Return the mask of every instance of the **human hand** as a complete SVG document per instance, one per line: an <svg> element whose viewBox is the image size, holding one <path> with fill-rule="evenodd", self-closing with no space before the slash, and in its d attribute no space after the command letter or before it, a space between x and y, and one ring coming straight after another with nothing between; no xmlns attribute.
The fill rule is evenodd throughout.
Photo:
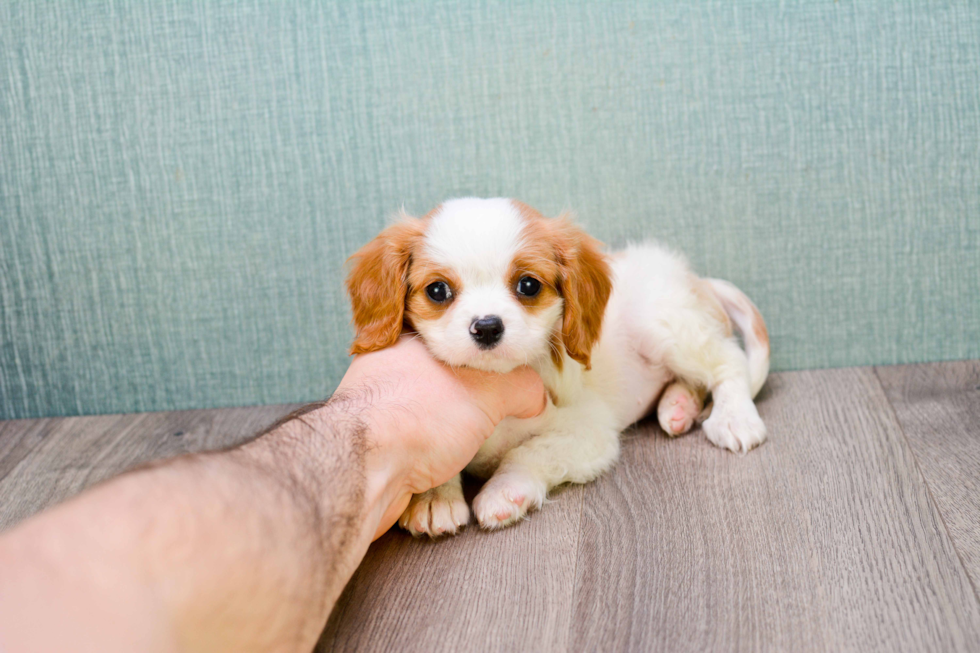
<svg viewBox="0 0 980 653"><path fill-rule="evenodd" d="M297 414L244 445L224 451L187 455L134 470L29 520L0 536L0 650L175 650L235 651L311 650L338 596L361 560L371 540L390 528L415 494L443 483L464 468L504 416L533 417L544 409L547 399L539 376L527 368L500 375L465 369L450 369L432 358L421 341L405 338L392 348L356 357L332 399Z"/></svg>
<svg viewBox="0 0 980 653"><path fill-rule="evenodd" d="M382 517L375 538L385 532L406 508L412 496L442 484L461 471L491 434L498 423L507 416L529 418L540 414L546 406L547 397L540 377L530 368L523 367L506 374L497 374L464 368L451 368L434 359L419 339L405 336L393 347L355 357L335 394L338 409L348 410L355 406L368 428L368 437L372 447L367 456L367 473L385 484L381 500Z"/></svg>

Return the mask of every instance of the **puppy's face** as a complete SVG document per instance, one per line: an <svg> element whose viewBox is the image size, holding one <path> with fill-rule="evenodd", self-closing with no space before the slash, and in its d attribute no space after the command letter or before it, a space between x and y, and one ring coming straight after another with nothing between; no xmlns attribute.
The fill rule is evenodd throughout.
<svg viewBox="0 0 980 653"><path fill-rule="evenodd" d="M393 345L406 325L421 335L433 355L449 364L502 372L549 355L560 364L562 350L588 367L590 352L599 335L603 313L611 290L610 272L598 242L564 219L546 219L530 207L508 199L467 199L448 201L421 220L406 218L389 228L355 254L347 281L357 333L351 353L364 353Z"/></svg>

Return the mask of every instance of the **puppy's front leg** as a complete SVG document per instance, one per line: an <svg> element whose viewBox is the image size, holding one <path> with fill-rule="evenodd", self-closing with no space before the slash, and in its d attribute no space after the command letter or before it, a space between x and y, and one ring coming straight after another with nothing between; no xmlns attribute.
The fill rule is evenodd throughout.
<svg viewBox="0 0 980 653"><path fill-rule="evenodd" d="M507 453L493 475L474 500L473 509L481 526L488 529L504 527L522 519L529 510L541 507L550 489L565 482L585 483L594 479L612 466L619 454L619 432L615 417L607 406L596 398L583 400L564 408L553 407L538 419L541 423L540 433Z"/></svg>
<svg viewBox="0 0 980 653"><path fill-rule="evenodd" d="M457 475L444 484L412 497L409 505L399 519L399 525L414 536L426 534L432 537L455 533L468 523L470 513L464 497L460 475Z"/></svg>

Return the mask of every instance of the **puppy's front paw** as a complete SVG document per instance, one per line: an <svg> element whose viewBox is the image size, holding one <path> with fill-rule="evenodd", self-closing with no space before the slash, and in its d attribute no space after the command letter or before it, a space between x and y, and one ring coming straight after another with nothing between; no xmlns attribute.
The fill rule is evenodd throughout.
<svg viewBox="0 0 980 653"><path fill-rule="evenodd" d="M540 507L546 498L547 489L544 483L524 473L516 472L497 473L488 481L474 500L473 509L479 523L484 529L496 529L511 525L524 518L529 510Z"/></svg>
<svg viewBox="0 0 980 653"><path fill-rule="evenodd" d="M725 448L737 453L745 453L764 442L767 435L766 428L754 404L750 399L742 402L719 405L715 405L711 416L703 423L702 427L708 439L718 447Z"/></svg>
<svg viewBox="0 0 980 653"><path fill-rule="evenodd" d="M442 486L428 490L424 493L413 496L409 505L399 519L399 525L416 537L425 534L435 538L443 535L454 534L468 523L470 512L460 489Z"/></svg>

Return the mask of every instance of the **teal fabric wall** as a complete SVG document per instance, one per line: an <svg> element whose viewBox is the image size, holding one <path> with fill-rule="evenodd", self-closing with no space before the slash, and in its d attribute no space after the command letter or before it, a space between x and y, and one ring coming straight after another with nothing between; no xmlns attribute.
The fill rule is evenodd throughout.
<svg viewBox="0 0 980 653"><path fill-rule="evenodd" d="M452 195L516 196L550 213L573 208L587 227L610 244L653 235L684 250L700 272L733 280L754 298L771 325L775 370L980 357L980 2L728 2L470 2L128 1L0 2L0 418L302 401L327 396L345 369L350 319L341 284L343 259L379 230L399 206L419 214Z"/></svg>

